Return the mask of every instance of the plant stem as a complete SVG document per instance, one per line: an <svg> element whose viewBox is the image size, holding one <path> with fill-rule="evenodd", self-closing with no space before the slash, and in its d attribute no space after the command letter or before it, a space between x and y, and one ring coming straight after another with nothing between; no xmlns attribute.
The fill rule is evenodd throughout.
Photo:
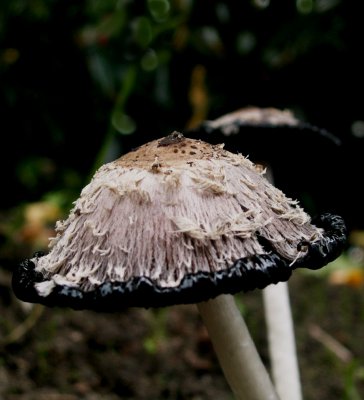
<svg viewBox="0 0 364 400"><path fill-rule="evenodd" d="M45 307L39 304L34 304L36 305L32 305L31 311L27 318L20 324L13 329L4 339L0 340L0 345L7 345L12 343L17 342L29 332L34 326L42 315Z"/></svg>
<svg viewBox="0 0 364 400"><path fill-rule="evenodd" d="M127 101L131 95L135 85L137 77L137 67L133 64L131 64L126 71L122 81L121 87L115 101L113 108L111 112L109 126L107 131L102 145L97 155L89 177L88 182L90 180L97 169L103 164L112 160L107 159L107 155L109 151L115 137L115 129L112 123L112 118L113 114L117 111L124 111Z"/></svg>
<svg viewBox="0 0 364 400"><path fill-rule="evenodd" d="M237 400L278 400L278 397L272 384L269 376L262 362L243 318L235 303L233 296L229 295L222 295L214 299L198 304L197 306L208 331L216 353L226 378Z"/></svg>

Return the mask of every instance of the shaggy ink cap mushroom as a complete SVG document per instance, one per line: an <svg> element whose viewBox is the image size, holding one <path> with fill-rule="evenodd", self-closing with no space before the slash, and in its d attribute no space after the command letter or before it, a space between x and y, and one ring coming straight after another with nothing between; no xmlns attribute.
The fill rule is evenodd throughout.
<svg viewBox="0 0 364 400"><path fill-rule="evenodd" d="M270 168L274 173L275 184L291 197L296 198L302 198L302 194L315 197L315 204L318 209L328 208L341 210L341 206L337 202L337 176L341 174L342 165L336 161L344 157L340 139L328 131L297 118L291 110L285 109L281 110L273 107L261 108L252 106L239 109L221 116L217 119L204 121L197 127L185 133L188 137L201 139L213 144L224 142L227 150L235 152L239 151L248 156L254 162L261 164L268 163Z"/></svg>
<svg viewBox="0 0 364 400"><path fill-rule="evenodd" d="M296 267L319 268L336 258L342 250L346 239L344 223L340 217L326 214L313 221L295 201L288 198L265 179L261 170L245 157L225 151L222 145L211 145L202 141L185 138L182 134L175 132L169 136L146 144L99 169L91 181L82 191L67 219L56 223L56 237L50 239L48 255L36 255L16 268L13 274L13 290L22 301L41 303L50 306L67 306L77 309L92 309L100 311L116 311L128 306L157 307L176 304L201 302L222 294L263 288L269 284L287 280Z"/></svg>
<svg viewBox="0 0 364 400"><path fill-rule="evenodd" d="M301 132L303 137L306 136L306 140L314 134L317 137L322 137L326 145L329 141L338 146L341 143L339 139L331 133L324 129L300 120L296 118L292 111L287 109L283 110L271 107L265 108L254 107L250 106L234 111L224 115L214 120L208 120L204 121L196 128L191 130L189 133L199 135L207 135L208 138L214 140L216 137L221 138L221 134L226 137L237 135L242 130L246 131L251 130L256 133L260 131L266 133L270 130L280 129L280 135L288 139L292 135L292 131ZM268 134L264 137L268 140Z"/></svg>
<svg viewBox="0 0 364 400"><path fill-rule="evenodd" d="M268 161L278 177L282 175L291 187L298 180L301 188L309 186L313 176L317 181L324 175L326 180L334 176L334 163L330 162L324 163L324 158L329 162L328 155L331 159L339 158L340 139L326 130L296 118L292 111L273 108L245 107L212 120L203 121L199 126L186 132L187 136L204 140L213 144L224 142L226 149L234 152L238 149L244 149L244 154L248 154L252 160L260 162L261 160ZM301 179L292 179L291 172L287 165L295 165L295 172ZM320 169L316 167L320 162Z"/></svg>

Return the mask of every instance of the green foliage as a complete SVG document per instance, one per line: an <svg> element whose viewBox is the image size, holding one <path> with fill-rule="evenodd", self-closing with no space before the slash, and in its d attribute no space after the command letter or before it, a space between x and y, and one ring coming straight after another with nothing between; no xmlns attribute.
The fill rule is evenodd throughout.
<svg viewBox="0 0 364 400"><path fill-rule="evenodd" d="M159 348L163 343L163 341L168 340L167 335L166 320L168 313L168 309L163 308L161 309L156 309L151 311L152 316L151 317L151 329L150 333L144 340L143 345L146 352L152 355L156 354L158 352Z"/></svg>
<svg viewBox="0 0 364 400"><path fill-rule="evenodd" d="M62 184L59 179L73 169L86 178L95 167L103 162L110 146L118 142L123 151L155 137L164 135L175 129L183 130L195 112L192 94L194 68L204 66L207 102L206 117L212 117L249 104L292 107L313 122L315 118L322 117L322 126L327 127L334 109L338 108L329 95L323 99L325 88L331 84L332 75L325 72L334 69L344 76L347 63L343 63L341 55L349 36L355 43L356 37L349 25L349 7L339 0L323 1L299 1L288 4L259 1L241 3L213 1L206 5L195 1L149 0L135 2L124 0L85 0L78 2L55 0L16 0L0 3L0 85L0 106L4 113L2 129L8 137L16 173L6 178L16 186L6 205L23 200L36 198ZM353 119L353 109L346 103L346 113L334 112L336 119L341 115L345 121ZM54 173L45 172L46 163L53 165ZM311 95L320 92L321 100ZM19 142L23 150L15 151ZM311 82L308 86L303 84L303 80ZM341 126L337 120L334 126Z"/></svg>
<svg viewBox="0 0 364 400"><path fill-rule="evenodd" d="M349 365L346 371L345 378L345 387L344 400L364 400L358 389L358 384L364 383L364 366L362 365L356 360Z"/></svg>

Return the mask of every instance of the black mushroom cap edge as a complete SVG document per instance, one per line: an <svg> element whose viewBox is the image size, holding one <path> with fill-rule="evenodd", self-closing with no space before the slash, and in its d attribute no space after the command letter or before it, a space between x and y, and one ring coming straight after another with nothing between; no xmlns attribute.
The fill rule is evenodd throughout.
<svg viewBox="0 0 364 400"><path fill-rule="evenodd" d="M324 230L322 238L314 242L301 241L298 245L298 250L307 250L306 255L292 263L275 252L264 239L260 238L262 244L268 254L251 256L239 259L227 269L212 273L202 272L186 275L177 287L164 287L156 286L151 279L141 276L126 282L105 282L95 289L87 292L70 286L56 285L48 296L44 297L38 294L34 285L45 280L41 272L35 271L35 264L30 260L26 260L16 267L13 273L12 284L14 292L18 298L26 302L39 303L52 307L56 306L73 308L77 310L88 309L103 312L116 312L128 307L162 307L171 305L196 303L210 299L222 294L234 294L238 292L264 288L270 284L288 280L294 269L302 267L312 269L319 269L338 257L345 247L346 241L346 228L343 219L339 216L328 214L322 214L311 222Z"/></svg>

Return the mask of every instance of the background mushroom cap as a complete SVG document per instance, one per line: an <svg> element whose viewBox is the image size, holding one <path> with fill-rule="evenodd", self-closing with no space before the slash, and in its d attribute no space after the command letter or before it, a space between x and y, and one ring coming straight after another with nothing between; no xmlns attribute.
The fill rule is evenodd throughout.
<svg viewBox="0 0 364 400"><path fill-rule="evenodd" d="M339 254L345 242L345 227L341 218L327 215L320 218L316 225L311 224L310 218L294 200L288 198L265 179L260 168L244 157L224 150L222 145L212 145L198 140L188 139L176 132L169 136L146 144L99 169L91 181L83 190L66 220L56 224L57 237L50 239L50 252L42 257L36 256L20 265L13 273L13 287L17 296L26 301L73 307L77 309L89 308L106 311L114 311L127 306L140 306L147 307L203 301L223 293L232 293L264 287L269 284L287 280L293 269L300 266L318 268L326 264Z"/></svg>
<svg viewBox="0 0 364 400"><path fill-rule="evenodd" d="M204 140L212 144L224 142L227 150L235 152L239 151L248 155L252 161L263 164L268 164L273 171L275 184L291 197L306 200L305 206L310 207L314 203L317 210L328 208L340 213L337 202L338 194L337 174L341 167L342 154L341 141L334 135L326 130L301 120L297 118L291 110L273 108L245 107L221 116L217 119L203 121L199 126L186 132L187 136Z"/></svg>
<svg viewBox="0 0 364 400"><path fill-rule="evenodd" d="M321 137L323 143L327 145L330 143L337 145L341 143L338 138L326 130L300 120L295 116L291 110L286 109L282 110L272 107L263 108L250 106L223 115L216 119L203 121L200 125L188 132L193 135L199 135L206 136L209 142L221 139L221 134L226 137L238 134L243 130L249 134L247 130L252 129L256 133L258 137L257 141L263 139L262 132L268 133L269 127L271 130L279 128L280 132L275 131L275 135L280 137L279 141L285 139L288 143L292 140L288 137L294 135L293 131L300 132L302 139L314 138L317 143L321 143L319 139ZM256 143L253 137L249 139L249 146ZM271 132L264 137L267 141L272 132Z"/></svg>

